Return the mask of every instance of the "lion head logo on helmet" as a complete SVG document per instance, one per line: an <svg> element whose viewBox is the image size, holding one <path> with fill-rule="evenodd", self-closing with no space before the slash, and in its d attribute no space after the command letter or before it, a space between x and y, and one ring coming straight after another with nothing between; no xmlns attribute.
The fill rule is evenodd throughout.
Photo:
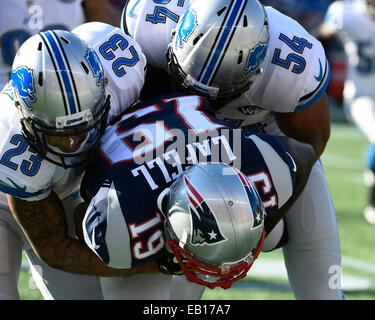
<svg viewBox="0 0 375 320"><path fill-rule="evenodd" d="M34 93L35 89L33 77L33 71L26 67L22 66L12 71L11 78L12 83L14 87L17 91L25 106L28 110L32 110L30 103L35 103L36 99L32 93Z"/></svg>

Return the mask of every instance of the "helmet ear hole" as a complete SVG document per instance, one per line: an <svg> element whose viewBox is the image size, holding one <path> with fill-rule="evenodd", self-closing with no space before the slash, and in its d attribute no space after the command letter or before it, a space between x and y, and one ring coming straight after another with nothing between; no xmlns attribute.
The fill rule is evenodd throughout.
<svg viewBox="0 0 375 320"><path fill-rule="evenodd" d="M227 7L224 7L220 9L217 13L218 16L222 16L220 15L225 11Z"/></svg>
<svg viewBox="0 0 375 320"><path fill-rule="evenodd" d="M244 15L243 27L247 27L248 25L247 15Z"/></svg>
<svg viewBox="0 0 375 320"><path fill-rule="evenodd" d="M193 45L197 45L195 44L202 38L203 34L203 33L199 34L193 41Z"/></svg>
<svg viewBox="0 0 375 320"><path fill-rule="evenodd" d="M61 38L66 44L70 44L70 41L65 37L61 37Z"/></svg>
<svg viewBox="0 0 375 320"><path fill-rule="evenodd" d="M41 86L42 88L43 84L43 73L41 72L39 72L38 77L38 82L39 86Z"/></svg>
<svg viewBox="0 0 375 320"><path fill-rule="evenodd" d="M87 75L89 74L89 69L83 61L81 61L81 64L84 70Z"/></svg>
<svg viewBox="0 0 375 320"><path fill-rule="evenodd" d="M243 59L243 52L241 49L239 52L238 62L236 63L240 65L242 63Z"/></svg>

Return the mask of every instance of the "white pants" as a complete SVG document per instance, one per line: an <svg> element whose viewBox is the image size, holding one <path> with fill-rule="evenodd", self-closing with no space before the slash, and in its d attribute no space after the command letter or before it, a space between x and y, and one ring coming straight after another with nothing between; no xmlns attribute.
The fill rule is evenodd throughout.
<svg viewBox="0 0 375 320"><path fill-rule="evenodd" d="M337 280L341 275L341 252L339 234L336 214L321 162L317 161L313 167L309 178L304 190L285 216L285 221L288 233L288 239L283 248L284 259L290 284L296 299L323 300L343 299L341 287ZM265 128L267 133L278 136L283 135L273 117ZM336 274L339 269L340 275Z"/></svg>
<svg viewBox="0 0 375 320"><path fill-rule="evenodd" d="M87 299L92 300L103 299L100 284L98 277L85 276L64 272L50 267L40 260L33 251L26 237L12 215L8 206L4 204L6 200L6 196L1 193L0 212L0 299L19 299L18 288L18 282L22 260L22 251L24 249L31 265L31 269L33 276L35 282L45 299L78 300L83 300ZM75 204L77 200L68 199L63 203L69 211Z"/></svg>
<svg viewBox="0 0 375 320"><path fill-rule="evenodd" d="M185 300L200 300L205 287L188 281L184 275L178 276L171 276L159 273L160 274L148 275L141 274L137 275L110 278L106 277L101 278L101 281L103 296L105 300Z"/></svg>
<svg viewBox="0 0 375 320"><path fill-rule="evenodd" d="M110 278L106 277L101 278L102 289L104 298L106 300L168 300L170 297L170 293L173 277L161 273L150 275L142 274Z"/></svg>
<svg viewBox="0 0 375 320"><path fill-rule="evenodd" d="M314 165L305 189L289 211L287 212L285 220L289 238L283 249L285 263L288 274L290 284L296 299L304 299L315 300L322 299L326 300L339 299L343 299L341 284L341 258L339 236L336 215L321 163L319 161Z"/></svg>

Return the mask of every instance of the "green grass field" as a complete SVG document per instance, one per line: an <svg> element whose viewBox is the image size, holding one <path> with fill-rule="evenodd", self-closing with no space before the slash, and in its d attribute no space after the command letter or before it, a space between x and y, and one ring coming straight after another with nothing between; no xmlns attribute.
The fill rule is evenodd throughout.
<svg viewBox="0 0 375 320"><path fill-rule="evenodd" d="M346 123L333 123L331 131L331 137L322 159L327 179L336 209L340 234L343 263L343 278L342 282L346 300L375 300L375 229L364 220L363 211L367 196L367 190L363 183L364 159L367 143L364 137L352 126ZM254 265L246 279L241 281L230 290L213 289L204 291L203 300L217 300L222 299L233 300L237 299L262 300L289 300L295 298L290 290L283 262L282 252L280 250L270 253L264 253ZM22 270L19 286L21 299L27 300L42 299L38 289L34 285L31 275L27 270Z"/></svg>

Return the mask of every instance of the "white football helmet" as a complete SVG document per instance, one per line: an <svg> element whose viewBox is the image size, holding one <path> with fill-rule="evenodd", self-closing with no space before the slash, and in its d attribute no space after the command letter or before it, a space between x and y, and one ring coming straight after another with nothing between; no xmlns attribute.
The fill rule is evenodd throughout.
<svg viewBox="0 0 375 320"><path fill-rule="evenodd" d="M193 1L180 19L173 33L172 40L169 46L167 55L170 71L183 88L205 96L213 100L221 98L231 99L249 89L253 76L260 73L262 63L267 51L269 39L268 21L266 13L262 5L256 0L211 0L209 1Z"/></svg>
<svg viewBox="0 0 375 320"><path fill-rule="evenodd" d="M212 289L219 286L225 289L230 288L232 284L245 276L262 249L265 234L264 225L265 211L259 196L255 188L245 175L238 170L223 163L193 165L159 196L158 204L165 217L165 232L168 244L178 261L188 280L208 287Z"/></svg>
<svg viewBox="0 0 375 320"><path fill-rule="evenodd" d="M84 42L78 37L70 32L59 30L49 30L33 36L22 44L12 64L11 82L14 88L16 105L20 110L22 117L21 121L22 131L31 146L42 156L47 160L59 166L66 168L83 165L88 161L97 145L104 131L110 105L109 97L105 93L105 85L106 81L103 68L96 53Z"/></svg>

